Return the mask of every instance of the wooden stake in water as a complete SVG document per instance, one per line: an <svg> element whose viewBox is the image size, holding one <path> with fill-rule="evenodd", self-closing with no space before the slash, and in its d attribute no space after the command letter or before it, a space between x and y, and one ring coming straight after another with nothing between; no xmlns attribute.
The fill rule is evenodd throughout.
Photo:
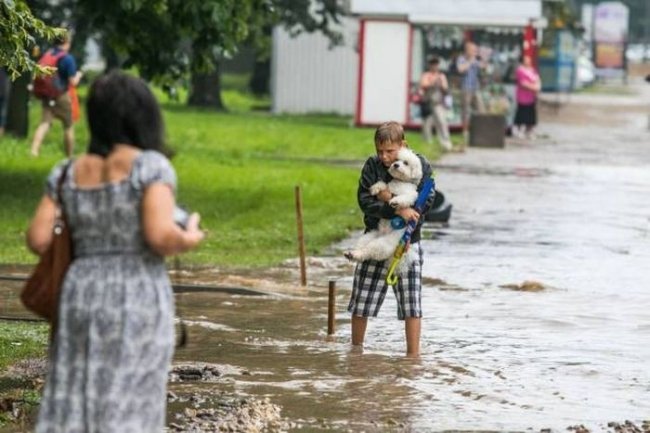
<svg viewBox="0 0 650 433"><path fill-rule="evenodd" d="M300 263L301 283L302 287L307 285L306 269L305 258L305 249L303 229L302 202L301 194L301 190L300 186L296 186L295 189L296 214L297 218L297 229L298 239L299 253Z"/></svg>
<svg viewBox="0 0 650 433"><path fill-rule="evenodd" d="M329 284L328 309L328 330L327 332L328 336L334 335L335 331L335 324L336 302L336 282L330 279Z"/></svg>

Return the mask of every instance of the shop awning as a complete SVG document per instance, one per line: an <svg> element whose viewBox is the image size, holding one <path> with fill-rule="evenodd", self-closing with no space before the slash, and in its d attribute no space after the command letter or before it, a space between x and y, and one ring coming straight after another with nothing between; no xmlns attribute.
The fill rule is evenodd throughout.
<svg viewBox="0 0 650 433"><path fill-rule="evenodd" d="M536 27L545 27L546 21L542 15L542 0L396 0L350 0L350 12L356 15L370 17L402 18L416 24L435 24L486 27L523 27L532 22Z"/></svg>

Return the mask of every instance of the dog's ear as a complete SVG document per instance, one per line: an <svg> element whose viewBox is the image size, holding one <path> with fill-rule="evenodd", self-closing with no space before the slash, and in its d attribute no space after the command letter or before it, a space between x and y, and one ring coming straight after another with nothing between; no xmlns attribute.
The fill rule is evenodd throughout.
<svg viewBox="0 0 650 433"><path fill-rule="evenodd" d="M422 164L420 158L411 150L406 148L402 148L398 154L398 158L407 161L410 169L410 178L415 181L419 182L422 176Z"/></svg>
<svg viewBox="0 0 650 433"><path fill-rule="evenodd" d="M412 172L412 178L415 180L419 181L422 177L423 173L422 170L422 166L421 162L417 156L415 156L415 159L413 164L411 164Z"/></svg>

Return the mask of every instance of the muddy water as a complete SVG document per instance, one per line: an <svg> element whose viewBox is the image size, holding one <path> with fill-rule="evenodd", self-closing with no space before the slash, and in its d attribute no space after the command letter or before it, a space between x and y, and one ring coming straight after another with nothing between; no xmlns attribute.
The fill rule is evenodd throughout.
<svg viewBox="0 0 650 433"><path fill-rule="evenodd" d="M532 143L510 141L506 150L471 149L467 154L445 157L437 168L438 185L455 205L450 225L427 227L423 246L426 253L422 358L418 361L404 359L403 327L395 318L395 303L389 296L378 319L370 322L364 354L349 350L348 318L345 309L351 283L348 267L336 276L339 284L337 342L326 342L326 288L281 296L242 298L201 294L183 294L179 304L204 324L193 325L191 347L178 352L178 359L224 363L236 366L239 372L228 375L218 389L266 397L283 406L284 415L303 424L302 432L331 428L356 431L539 430L546 427L558 432L580 423L594 431L606 431L608 421L640 421L650 417L650 339L649 285L650 237L650 135L645 129L646 112L633 103L629 112L596 105L573 113L566 106L539 129L543 137ZM599 116L609 119L605 127L592 121ZM565 120L568 115L576 117L569 125Z"/></svg>
<svg viewBox="0 0 650 433"><path fill-rule="evenodd" d="M171 384L171 389L179 393L197 390L267 397L283 407L282 414L299 425L294 431L398 431L421 432L451 430L512 431L549 429L560 431L580 423L594 431L608 431L607 422L650 419L650 309L650 275L650 134L646 129L647 113L635 98L625 99L614 107L581 100L590 109L565 107L545 118L539 132L544 136L532 143L510 141L506 150L470 149L466 154L445 156L436 170L438 186L455 206L450 225L428 225L423 242L426 258L424 270L422 357L418 362L404 358L403 326L395 318L395 303L389 295L378 319L370 321L364 354L350 350L346 305L351 282L349 265L309 274L313 284L311 290L275 290L285 294L258 296L233 296L226 293L179 293L178 308L189 324L190 344L177 352L175 362L198 361L231 366L218 382L198 385ZM326 342L327 282L329 277L337 279L337 340ZM514 290L527 281L535 282L532 290Z"/></svg>

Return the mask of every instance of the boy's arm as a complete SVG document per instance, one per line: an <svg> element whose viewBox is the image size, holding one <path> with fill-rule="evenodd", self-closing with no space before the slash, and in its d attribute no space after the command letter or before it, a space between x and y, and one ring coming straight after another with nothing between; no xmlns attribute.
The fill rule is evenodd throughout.
<svg viewBox="0 0 650 433"><path fill-rule="evenodd" d="M381 179L375 168L373 166L372 159L366 160L366 162L362 170L358 188L358 204L364 214L372 217L389 219L395 216L395 211L393 207L374 196L369 191L371 186Z"/></svg>

